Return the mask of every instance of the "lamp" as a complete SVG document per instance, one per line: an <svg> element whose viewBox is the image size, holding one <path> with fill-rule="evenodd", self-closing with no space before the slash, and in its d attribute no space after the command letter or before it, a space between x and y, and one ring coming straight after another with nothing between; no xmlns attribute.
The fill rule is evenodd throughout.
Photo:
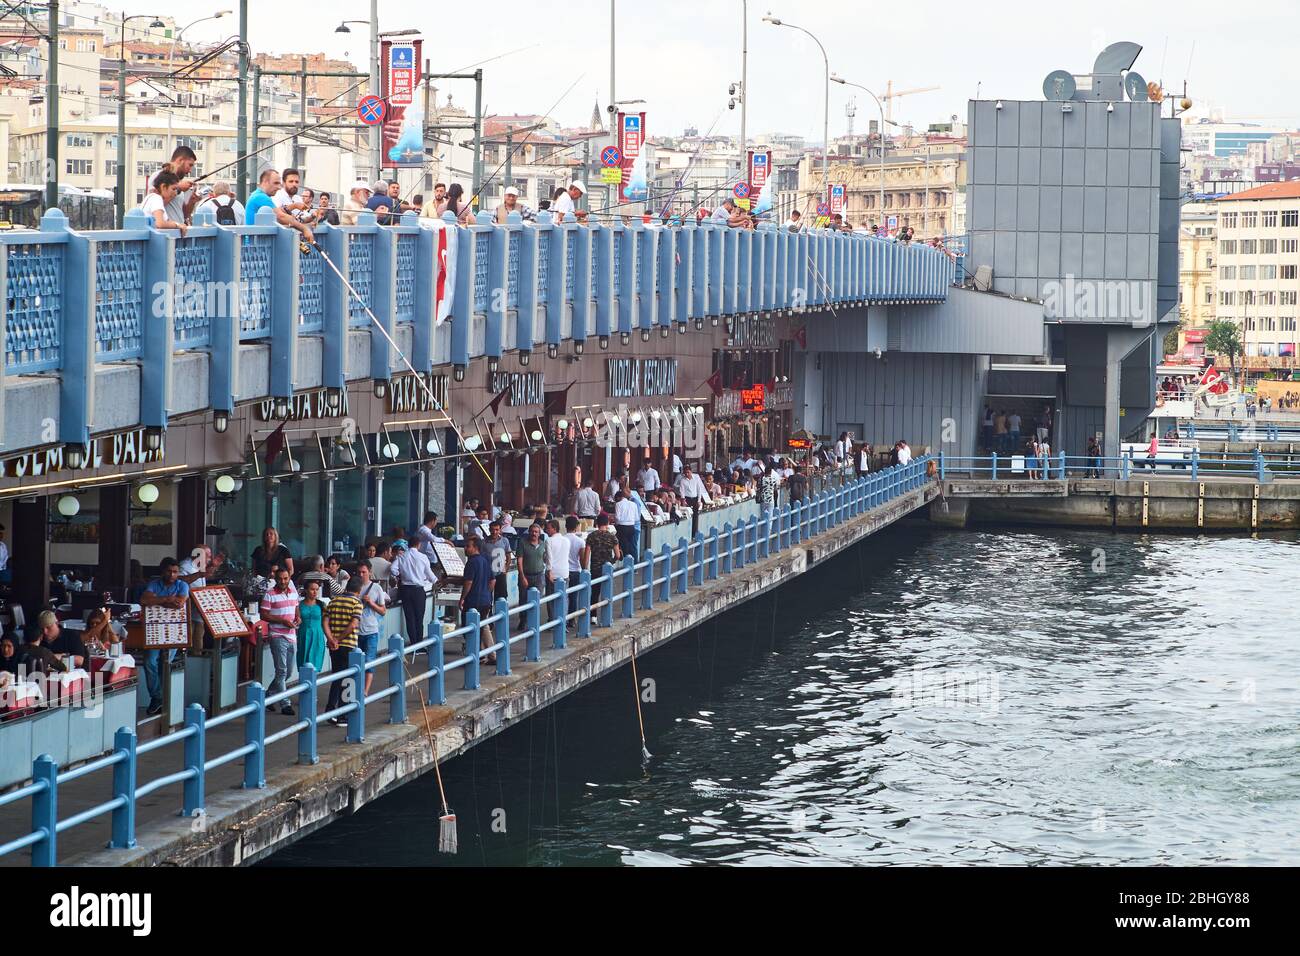
<svg viewBox="0 0 1300 956"><path fill-rule="evenodd" d="M719 318L716 314L710 317L710 322L711 326L716 328L719 324Z"/></svg>
<svg viewBox="0 0 1300 956"><path fill-rule="evenodd" d="M59 514L69 520L80 512L80 503L78 498L73 495L64 495L57 500L56 504L56 508Z"/></svg>
<svg viewBox="0 0 1300 956"><path fill-rule="evenodd" d="M287 418L289 413L289 404L287 399L283 397L275 397L273 407L273 415L277 418Z"/></svg>
<svg viewBox="0 0 1300 956"><path fill-rule="evenodd" d="M694 320L695 327L697 331L702 331L704 327L704 322L703 318L697 316Z"/></svg>
<svg viewBox="0 0 1300 956"><path fill-rule="evenodd" d="M476 435L470 435L465 439L464 444L465 449L471 452L476 450L481 444L481 439Z"/></svg>
<svg viewBox="0 0 1300 956"><path fill-rule="evenodd" d="M586 346L583 341L575 338L573 345L574 355L582 355Z"/></svg>
<svg viewBox="0 0 1300 956"><path fill-rule="evenodd" d="M629 345L631 340L631 335L629 331L620 332L620 341L623 346Z"/></svg>
<svg viewBox="0 0 1300 956"><path fill-rule="evenodd" d="M521 366L526 367L529 365L531 357L531 350L527 349L520 349L518 353L518 361Z"/></svg>
<svg viewBox="0 0 1300 956"><path fill-rule="evenodd" d="M665 339L669 337L669 327L666 325L661 325L660 328L660 332L661 338Z"/></svg>
<svg viewBox="0 0 1300 956"><path fill-rule="evenodd" d="M497 373L499 366L499 357L490 354L487 359L487 366L489 373Z"/></svg>
<svg viewBox="0 0 1300 956"><path fill-rule="evenodd" d="M224 474L217 477L214 483L215 490L220 494L225 495L233 494L235 487L235 480L230 474Z"/></svg>
<svg viewBox="0 0 1300 956"><path fill-rule="evenodd" d="M464 380L466 373L466 366L458 364L453 366L453 377L455 382L461 382Z"/></svg>
<svg viewBox="0 0 1300 956"><path fill-rule="evenodd" d="M162 447L163 433L164 429L160 426L150 426L145 429L144 440L146 449L150 451L157 451Z"/></svg>
<svg viewBox="0 0 1300 956"><path fill-rule="evenodd" d="M223 434L227 431L229 423L229 414L225 411L218 410L214 412L213 423L214 430L219 434Z"/></svg>
<svg viewBox="0 0 1300 956"><path fill-rule="evenodd" d="M373 393L375 398L382 399L386 396L387 388L387 380L381 379L376 379L373 385Z"/></svg>
<svg viewBox="0 0 1300 956"><path fill-rule="evenodd" d="M394 443L390 441L383 446L382 450L383 456L391 460L396 460L400 452L398 446ZM296 460L293 464L297 465Z"/></svg>
<svg viewBox="0 0 1300 956"><path fill-rule="evenodd" d="M608 350L610 343L610 337L607 335L600 335L598 339L599 348L603 350Z"/></svg>
<svg viewBox="0 0 1300 956"><path fill-rule="evenodd" d="M566 431L568 428L568 420L562 418L557 421L557 427L559 431Z"/></svg>
<svg viewBox="0 0 1300 956"><path fill-rule="evenodd" d="M86 455L84 446L78 443L69 443L64 445L64 458L68 468L76 470L84 467L86 460Z"/></svg>
<svg viewBox="0 0 1300 956"><path fill-rule="evenodd" d="M679 334L683 334L687 332L688 324L684 321L678 323L677 328Z"/></svg>
<svg viewBox="0 0 1300 956"><path fill-rule="evenodd" d="M535 429L530 434L530 439L535 442L540 442L544 438L542 431Z"/></svg>
<svg viewBox="0 0 1300 956"><path fill-rule="evenodd" d="M649 342L651 335L650 330L647 328L641 328L641 340L644 342Z"/></svg>
<svg viewBox="0 0 1300 956"><path fill-rule="evenodd" d="M327 407L331 413L337 413L341 406L342 394L342 390L338 388L328 388L326 391L326 403Z"/></svg>
<svg viewBox="0 0 1300 956"><path fill-rule="evenodd" d="M549 358L553 359L557 357L558 353L558 343L547 343L547 354Z"/></svg>
<svg viewBox="0 0 1300 956"><path fill-rule="evenodd" d="M426 451L431 455L436 455L440 454L441 450L440 444L436 438L431 438L426 444Z"/></svg>

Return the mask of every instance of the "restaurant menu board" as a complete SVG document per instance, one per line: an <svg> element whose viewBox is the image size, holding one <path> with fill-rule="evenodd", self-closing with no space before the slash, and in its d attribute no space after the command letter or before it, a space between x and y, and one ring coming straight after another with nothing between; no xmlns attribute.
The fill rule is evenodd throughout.
<svg viewBox="0 0 1300 956"><path fill-rule="evenodd" d="M148 649L186 647L189 641L189 619L187 607L175 608L159 605L145 605L143 609L143 646Z"/></svg>
<svg viewBox="0 0 1300 956"><path fill-rule="evenodd" d="M465 571L465 562L463 557L452 544L444 539L435 538L432 543L435 556L444 574L450 577L463 578Z"/></svg>
<svg viewBox="0 0 1300 956"><path fill-rule="evenodd" d="M246 620L232 594L226 586L218 585L191 589L191 597L204 620L209 634L218 639L248 635L249 631Z"/></svg>

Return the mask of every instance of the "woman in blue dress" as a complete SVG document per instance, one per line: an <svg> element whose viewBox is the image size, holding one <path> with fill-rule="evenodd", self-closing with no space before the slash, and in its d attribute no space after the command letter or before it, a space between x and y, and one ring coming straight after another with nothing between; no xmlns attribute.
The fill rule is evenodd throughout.
<svg viewBox="0 0 1300 956"><path fill-rule="evenodd" d="M326 643L322 620L323 606L319 599L319 581L310 579L305 586L305 595L299 607L301 622L297 629L296 661L299 668L309 664L319 673L323 667L326 650Z"/></svg>

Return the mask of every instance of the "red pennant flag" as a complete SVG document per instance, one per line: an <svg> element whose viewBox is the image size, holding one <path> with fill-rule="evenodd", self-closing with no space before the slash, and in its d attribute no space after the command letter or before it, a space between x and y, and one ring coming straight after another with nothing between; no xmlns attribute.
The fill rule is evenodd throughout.
<svg viewBox="0 0 1300 956"><path fill-rule="evenodd" d="M807 348L807 331L805 326L794 331L794 338L802 350Z"/></svg>
<svg viewBox="0 0 1300 956"><path fill-rule="evenodd" d="M721 369L716 371L703 383L708 386L715 397L719 397L723 394L722 377Z"/></svg>
<svg viewBox="0 0 1300 956"><path fill-rule="evenodd" d="M285 446L284 428L286 423L282 422L267 438L264 444L264 455L267 469L270 471L276 459Z"/></svg>

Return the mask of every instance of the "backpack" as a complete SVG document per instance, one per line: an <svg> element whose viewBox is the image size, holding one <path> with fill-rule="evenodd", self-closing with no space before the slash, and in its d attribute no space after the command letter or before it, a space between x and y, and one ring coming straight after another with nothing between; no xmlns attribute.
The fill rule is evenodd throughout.
<svg viewBox="0 0 1300 956"><path fill-rule="evenodd" d="M215 207L215 219L218 224L226 226L234 226L238 224L236 215L233 209L234 201L232 197L228 204L221 204L217 198L213 200Z"/></svg>

